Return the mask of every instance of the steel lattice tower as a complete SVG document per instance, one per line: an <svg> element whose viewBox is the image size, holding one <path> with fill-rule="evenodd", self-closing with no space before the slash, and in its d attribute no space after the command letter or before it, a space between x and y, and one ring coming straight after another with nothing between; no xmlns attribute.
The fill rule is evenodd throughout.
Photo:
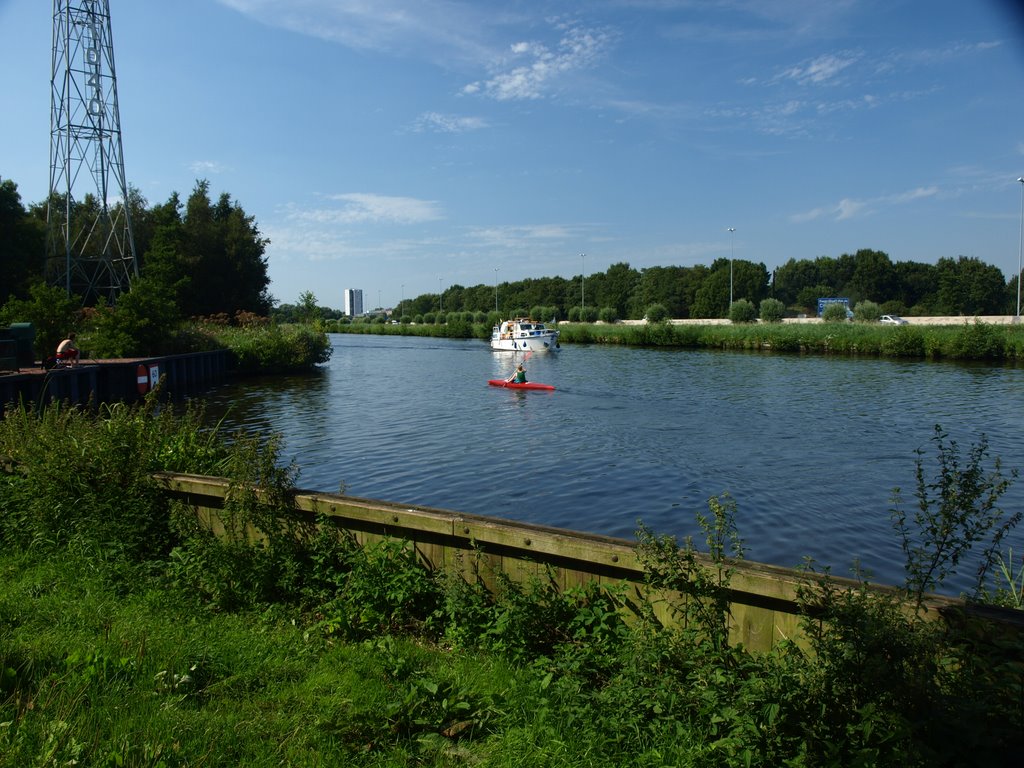
<svg viewBox="0 0 1024 768"><path fill-rule="evenodd" d="M88 307L102 297L113 304L138 272L125 177L108 0L54 0L51 95L50 183L48 196L46 273L49 284L65 287L69 296L77 293Z"/></svg>

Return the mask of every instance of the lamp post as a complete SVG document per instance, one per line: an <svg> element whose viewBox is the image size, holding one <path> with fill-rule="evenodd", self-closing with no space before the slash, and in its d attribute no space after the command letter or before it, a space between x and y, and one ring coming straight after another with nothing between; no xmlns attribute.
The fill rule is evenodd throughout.
<svg viewBox="0 0 1024 768"><path fill-rule="evenodd" d="M443 300L442 283L442 279L439 275L438 281L439 279L439 314L443 312Z"/></svg>
<svg viewBox="0 0 1024 768"><path fill-rule="evenodd" d="M1017 299L1016 314L1017 320L1019 323L1021 311L1021 286L1022 252L1024 252L1024 177L1020 177L1016 180L1021 184L1021 218L1018 257L1017 290Z"/></svg>
<svg viewBox="0 0 1024 768"><path fill-rule="evenodd" d="M580 253L581 261L581 315L580 320L584 322L585 316L585 253Z"/></svg>
<svg viewBox="0 0 1024 768"><path fill-rule="evenodd" d="M498 286L497 277L499 268L494 268L495 277L494 281L495 299L495 313L498 313Z"/></svg>
<svg viewBox="0 0 1024 768"><path fill-rule="evenodd" d="M731 227L726 230L730 233L731 237L730 271L730 280L729 303L730 310L733 303L733 272L734 250L734 236L735 228Z"/></svg>
<svg viewBox="0 0 1024 768"><path fill-rule="evenodd" d="M404 283L401 286L401 293L400 314L400 320L404 318Z"/></svg>

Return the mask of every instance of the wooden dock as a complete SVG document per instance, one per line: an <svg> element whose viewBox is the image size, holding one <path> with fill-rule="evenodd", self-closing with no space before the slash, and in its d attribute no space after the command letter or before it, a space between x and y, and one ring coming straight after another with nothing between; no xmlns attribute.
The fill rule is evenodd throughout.
<svg viewBox="0 0 1024 768"><path fill-rule="evenodd" d="M78 405L93 403L131 402L139 400L162 380L164 397L176 400L194 396L225 379L230 369L230 353L226 349L157 357L83 360L73 366L58 367L47 370L40 366L26 367L0 374L0 416L8 403L31 403L37 408L53 402L63 402Z"/></svg>

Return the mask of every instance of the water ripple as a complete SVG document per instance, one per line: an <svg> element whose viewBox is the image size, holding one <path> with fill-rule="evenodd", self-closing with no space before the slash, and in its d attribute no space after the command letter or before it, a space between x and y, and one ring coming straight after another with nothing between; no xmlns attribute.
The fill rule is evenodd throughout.
<svg viewBox="0 0 1024 768"><path fill-rule="evenodd" d="M728 491L737 503L739 527L753 559L792 567L808 555L842 573L857 558L888 583L902 581L902 559L888 519L893 489L899 485L912 500L916 450L923 450L927 472L934 472L933 426L939 423L965 450L985 433L992 457L1001 456L1006 471L1024 464L1020 416L1024 408L1024 370L1003 367L731 353L641 350L595 346L567 346L559 355L531 357L527 366L530 379L555 384L557 392L521 392L487 387L486 379L508 375L516 359L507 353L491 353L483 342L334 335L333 360L320 376L246 380L216 390L209 403L212 416L231 408L226 422L250 429L283 433L287 453L301 466L301 487L496 516L615 536L632 537L640 520L659 533L700 536L693 517L713 497ZM1005 509L1020 509L1024 495L1016 483L1002 501Z"/></svg>

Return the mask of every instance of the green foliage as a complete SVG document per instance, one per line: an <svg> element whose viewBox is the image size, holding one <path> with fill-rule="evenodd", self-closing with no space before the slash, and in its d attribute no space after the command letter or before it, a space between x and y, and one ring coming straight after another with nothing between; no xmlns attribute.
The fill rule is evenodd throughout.
<svg viewBox="0 0 1024 768"><path fill-rule="evenodd" d="M1018 610L1024 610L1024 558L1020 558L1020 562L1015 564L1012 547L1008 547L1006 554L1000 552L995 557L995 569L993 579L993 585L985 594L986 601Z"/></svg>
<svg viewBox="0 0 1024 768"><path fill-rule="evenodd" d="M648 323L661 323L665 322L669 319L668 312L664 305L660 304L652 304L645 310L645 317Z"/></svg>
<svg viewBox="0 0 1024 768"><path fill-rule="evenodd" d="M717 651L728 646L729 586L735 570L734 564L743 558L743 546L735 523L736 503L727 494L709 499L710 518L699 513L698 522L704 531L708 547L707 560L702 560L688 536L681 549L673 536L656 536L643 526L638 532L637 555L645 570L647 587L661 595L676 623L684 628L694 642L710 642Z"/></svg>
<svg viewBox="0 0 1024 768"><path fill-rule="evenodd" d="M847 319L847 309L845 305L837 302L826 305L822 313L822 321L828 323L845 322Z"/></svg>
<svg viewBox="0 0 1024 768"><path fill-rule="evenodd" d="M231 350L235 357L237 369L242 373L269 372L307 371L330 360L331 352L330 342L324 332L308 325L281 326L275 325L243 327L245 328L214 325L204 325L203 330L210 334L221 347Z"/></svg>
<svg viewBox="0 0 1024 768"><path fill-rule="evenodd" d="M854 310L854 319L859 322L877 322L883 313L881 307L875 302L868 300L862 300L855 305Z"/></svg>
<svg viewBox="0 0 1024 768"><path fill-rule="evenodd" d="M1024 514L1020 509L1008 515L996 504L1018 472L1014 468L1009 478L1002 476L999 458L994 459L992 471L984 467L988 452L987 439L983 436L978 444L972 445L963 464L958 445L936 424L932 440L936 447L937 475L932 481L926 480L922 451L918 451L916 466L916 508L911 518L903 507L900 488L894 489L891 515L894 528L900 537L907 574L906 587L917 608L921 607L926 592L935 590L956 572L961 560L975 544L989 540L978 567L974 593L976 597L983 596L991 567L1005 535L1019 523Z"/></svg>
<svg viewBox="0 0 1024 768"><path fill-rule="evenodd" d="M762 323L781 323L785 313L785 305L777 299L771 298L767 298L762 300L759 306L759 316Z"/></svg>
<svg viewBox="0 0 1024 768"><path fill-rule="evenodd" d="M906 325L891 328L886 338L882 340L880 347L881 354L888 357L924 357L926 353L924 332L919 328L912 326Z"/></svg>
<svg viewBox="0 0 1024 768"><path fill-rule="evenodd" d="M201 411L189 408L181 418L157 406L158 391L154 392L139 406L120 404L100 407L95 414L85 409L51 406L38 414L23 407L8 410L0 424L0 455L10 458L19 471L7 478L7 492L0 504L0 540L55 549L72 545L141 560L168 550L170 538L167 522L169 502L150 473L159 470L216 473L222 470L228 452L215 435L201 428Z"/></svg>
<svg viewBox="0 0 1024 768"><path fill-rule="evenodd" d="M0 423L0 454L12 455L19 471L4 475L0 503L0 768L28 765L465 765L917 766L1012 765L1024 748L1020 638L952 613L939 622L906 608L906 594L807 572L799 594L806 645L781 641L773 651L753 654L731 640L730 602L743 556L735 504L728 495L712 498L699 518L707 551L641 529L636 550L646 575L644 587L593 583L562 591L544 568L522 583L494 570L496 560L481 551L439 573L428 570L411 544L387 537L362 545L331 527L330 518L293 518L294 467L281 465L278 439L238 436L226 440L188 418L152 406L103 415L19 414ZM217 536L184 504L169 511L159 497L136 494L132 480L156 467L223 474L230 479ZM999 478L979 467L985 448L973 449L966 468L938 433L940 477L929 490L984 519ZM118 541L163 539L140 551L110 545L113 530L98 538L90 506L101 494ZM62 498L75 502L43 528L34 519ZM97 482L59 483L70 466ZM110 562L123 556L135 566L117 571ZM113 476L109 464L142 464ZM54 487L37 505L32 494Z"/></svg>
<svg viewBox="0 0 1024 768"><path fill-rule="evenodd" d="M385 538L378 543L364 548L349 548L345 553L336 594L318 609L324 618L317 627L328 635L338 633L350 639L389 634L424 632L441 600L441 592L433 576L419 564L415 550L403 542Z"/></svg>
<svg viewBox="0 0 1024 768"><path fill-rule="evenodd" d="M757 318L757 311L754 305L749 301L744 299L735 300L729 309L729 318L732 323L739 324L747 324L754 323Z"/></svg>
<svg viewBox="0 0 1024 768"><path fill-rule="evenodd" d="M42 267L40 255L45 252L45 221L29 214L22 205L16 184L12 180L0 178L0 274L4 275L0 286L0 305L14 298L25 299L29 297L31 285L42 277Z"/></svg>
<svg viewBox="0 0 1024 768"><path fill-rule="evenodd" d="M182 318L171 292L160 283L147 278L135 278L130 290L121 295L116 306L108 307L102 300L92 318L92 329L82 343L86 345L91 356L112 358L171 354L189 351L188 335L181 335Z"/></svg>
<svg viewBox="0 0 1024 768"><path fill-rule="evenodd" d="M1002 359L1005 354L1005 334L994 326L975 319L973 323L966 323L960 327L957 333L943 345L943 355L955 359Z"/></svg>
<svg viewBox="0 0 1024 768"><path fill-rule="evenodd" d="M603 307L599 313L599 320L605 323L615 323L618 319L618 314L615 308L611 307Z"/></svg>
<svg viewBox="0 0 1024 768"><path fill-rule="evenodd" d="M81 324L81 298L76 296L69 298L64 290L38 281L29 287L29 299L11 299L0 310L0 325L5 327L16 322L32 322L35 331L34 348L36 358L42 360L54 354L58 344L71 331L78 330Z"/></svg>

